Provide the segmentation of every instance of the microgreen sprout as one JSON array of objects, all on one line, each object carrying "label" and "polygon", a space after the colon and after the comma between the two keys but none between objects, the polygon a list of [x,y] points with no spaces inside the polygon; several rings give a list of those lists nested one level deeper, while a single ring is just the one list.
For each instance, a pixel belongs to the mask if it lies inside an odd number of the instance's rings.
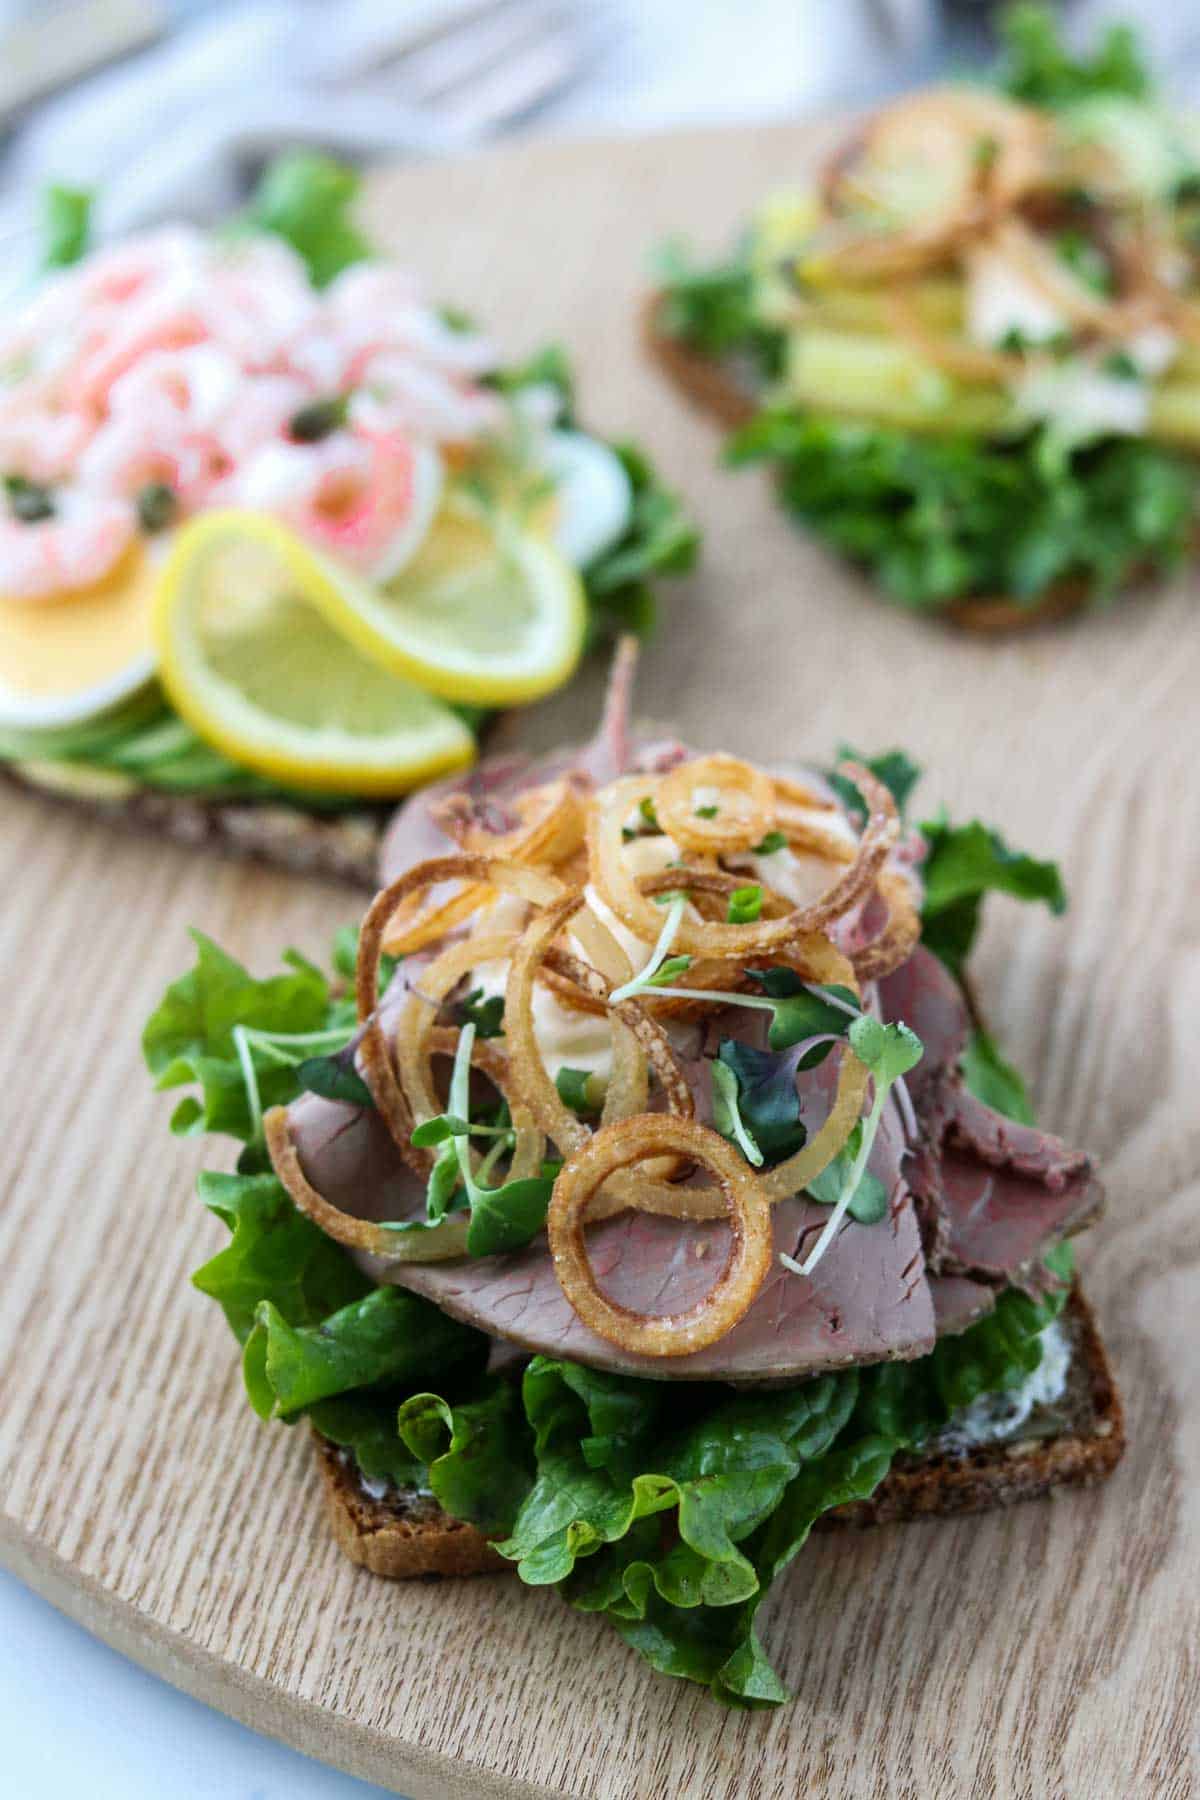
[{"label": "microgreen sprout", "polygon": [[340,1027],[313,1033],[271,1033],[240,1025],[233,1027],[232,1038],[246,1091],[253,1132],[253,1142],[259,1142],[263,1134],[263,1113],[254,1056],[255,1052],[278,1067],[298,1069],[312,1058],[312,1052],[343,1050],[354,1035],[355,1027]]},{"label": "microgreen sprout", "polygon": [[748,1162],[760,1168],[764,1161],[764,1155],[742,1118],[740,1110],[740,1090],[737,1075],[729,1065],[719,1059],[711,1063],[713,1122],[716,1130],[736,1144]]},{"label": "microgreen sprout", "polygon": [[[765,996],[721,990],[703,990],[672,986],[672,996],[764,1011],[773,1015],[767,1041],[773,1051],[786,1050],[808,1037],[845,1036],[847,1019],[854,1020],[861,1014],[851,990],[801,982],[789,968],[761,971],[747,970],[769,989]],[[636,980],[639,988],[662,983],[674,974],[673,960],[660,966],[649,981],[645,971]],[[624,989],[611,998],[626,997]]]},{"label": "microgreen sprout", "polygon": [[779,1260],[795,1274],[810,1276],[832,1242],[858,1190],[877,1135],[887,1097],[894,1083],[918,1064],[923,1054],[923,1043],[909,1027],[900,1022],[885,1024],[864,1013],[849,1027],[849,1046],[874,1076],[874,1097],[870,1111],[862,1122],[858,1146],[845,1177],[841,1192],[814,1246],[801,1263],[785,1254]]},{"label": "microgreen sprout", "polygon": [[668,953],[677,933],[687,905],[687,897],[680,892],[668,896],[659,896],[660,901],[668,901],[667,915],[657,941],[643,969],[629,981],[613,991],[610,997],[610,1004],[615,1005],[634,996],[649,987],[662,984],[690,967],[691,957],[668,958]]},{"label": "microgreen sprout", "polygon": [[[420,1123],[411,1138],[417,1146],[441,1145],[427,1188],[427,1212],[431,1221],[444,1216],[456,1188],[461,1184],[471,1209],[466,1245],[468,1255],[481,1256],[513,1250],[530,1241],[544,1222],[554,1178],[544,1174],[491,1187],[487,1180],[500,1157],[516,1143],[511,1121],[494,1126],[473,1125],[469,1117],[471,1058],[477,1033],[474,1023],[466,1023],[460,1031],[450,1080],[446,1111]],[[470,1137],[491,1136],[495,1141],[476,1169],[472,1169]]]}]

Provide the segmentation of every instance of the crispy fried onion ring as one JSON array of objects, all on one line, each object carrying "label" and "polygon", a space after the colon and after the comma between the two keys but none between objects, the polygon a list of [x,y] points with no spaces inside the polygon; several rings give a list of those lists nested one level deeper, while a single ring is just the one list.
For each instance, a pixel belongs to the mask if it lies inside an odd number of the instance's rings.
[{"label": "crispy fried onion ring", "polygon": [[[657,874],[637,877],[640,893],[651,897],[676,891],[684,884],[692,904],[703,910],[705,896],[719,897],[723,902],[732,893],[746,886],[748,876],[688,865],[686,871],[668,869]],[[699,989],[730,991],[731,998],[749,983],[744,969],[735,958],[695,958],[680,984]],[[639,997],[642,1004],[652,1006],[654,1018],[694,1017],[709,1012],[711,1003],[672,996],[670,986],[645,989]],[[762,915],[771,918],[784,916],[791,911],[791,902],[768,887],[763,885]]]},{"label": "crispy fried onion ring", "polygon": [[[661,780],[654,796],[655,811],[661,827],[684,851],[734,852],[749,849],[766,835],[775,814],[775,789],[771,778],[744,761],[724,754],[715,754],[684,762]],[[697,813],[698,804],[716,805],[716,815],[710,819]],[[712,801],[698,801],[698,794],[714,794]]]},{"label": "crispy fried onion ring", "polygon": [[1138,282],[1128,294],[1116,299],[1094,295],[1071,273],[1050,244],[1021,219],[1008,218],[996,229],[992,241],[997,250],[1023,278],[1066,315],[1074,328],[1101,339],[1121,339],[1161,317],[1161,304],[1148,282]]},{"label": "crispy fried onion ring", "polygon": [[[845,870],[822,897],[776,918],[763,918],[745,925],[682,918],[674,947],[689,954],[741,956],[756,955],[777,949],[804,934],[822,930],[862,899],[874,884],[900,829],[893,796],[884,784],[862,766],[848,762],[842,765],[871,808],[867,825]],[[645,784],[634,778],[624,778],[605,789],[589,821],[589,847],[595,885],[607,905],[631,930],[652,943],[661,929],[662,913],[644,894],[622,858],[622,824]],[[680,871],[674,885],[686,892],[686,872]]]},{"label": "crispy fried onion ring", "polygon": [[[925,90],[882,109],[832,159],[822,180],[822,194],[830,216],[831,236],[821,247],[821,256],[845,278],[872,280],[914,272],[941,260],[991,216],[1002,213],[1052,180],[1054,133],[1046,119],[1035,110],[974,88],[945,86]],[[991,159],[980,159],[980,144],[992,146]],[[912,199],[926,198],[929,204],[913,212]]]},{"label": "crispy fried onion ring", "polygon": [[837,811],[836,802],[803,783],[777,775],[772,777],[777,809],[788,806],[808,810]]},{"label": "crispy fried onion ring", "polygon": [[[843,1047],[834,1104],[822,1127],[798,1152],[759,1177],[773,1200],[792,1196],[818,1176],[842,1147],[861,1114],[869,1072],[847,1045]],[[822,934],[812,932],[798,942],[771,951],[772,960],[792,969],[802,980],[822,985],[841,985],[858,996],[860,979],[857,967]],[[711,1190],[675,1189],[675,1196],[687,1203],[689,1217],[716,1217]],[[737,989],[745,985],[745,974],[740,962],[719,964],[712,988],[729,990],[732,1002]],[[658,876],[643,878],[643,891],[654,892],[680,876],[667,870]],[[694,965],[680,979],[681,985],[709,986],[696,977],[711,965]],[[670,985],[641,994],[641,1003],[653,1003],[659,1013],[659,996],[670,997]],[[690,877],[697,888],[703,882],[715,889],[729,877]],[[654,1204],[641,1210],[676,1211],[656,1195]],[[603,1216],[607,1195],[593,1211],[593,1217]]]},{"label": "crispy fried onion ring", "polygon": [[449,795],[430,811],[435,823],[467,853],[488,855],[526,863],[554,863],[565,860],[583,843],[587,813],[580,789],[565,776],[528,789],[508,801],[504,810],[495,808],[501,819],[514,814],[516,821],[509,829],[497,831],[488,821],[487,802],[480,802],[467,791]]},{"label": "crispy fried onion ring", "polygon": [[[773,1200],[793,1196],[821,1173],[842,1148],[862,1112],[869,1072],[847,1045],[842,1047],[836,1092],[830,1112],[817,1132],[791,1157],[758,1177]],[[710,1219],[723,1215],[724,1201],[719,1191],[709,1187],[683,1187],[658,1178],[658,1166],[632,1180],[624,1175],[613,1177],[593,1205],[590,1216],[597,1220],[628,1207],[679,1218]],[[860,987],[855,967],[826,937],[815,933],[772,952],[772,960],[794,970],[803,980],[825,985],[842,985],[857,996]],[[680,980],[690,985],[701,969],[715,968],[714,988],[730,990],[731,1002],[747,977],[739,962],[695,965]],[[660,1017],[671,991],[669,986],[649,991],[621,1004],[617,1011],[638,1011],[651,1003]],[[575,971],[597,993],[606,985],[593,971],[551,946],[544,955]],[[677,1106],[658,1064],[654,1064],[672,1110],[689,1117],[694,1106],[690,1092],[679,1091]],[[723,891],[734,878],[707,874],[692,877],[714,891]],[[579,1122],[565,1108],[543,1072],[546,1104],[555,1104],[578,1128]],[[642,881],[653,892],[676,878],[670,870]],[[553,1127],[544,1123],[548,1135],[557,1141]],[[545,914],[532,929],[545,925]]]},{"label": "crispy fried onion ring", "polygon": [[900,869],[884,869],[875,890],[888,907],[888,917],[882,930],[871,942],[852,954],[851,960],[859,982],[881,979],[908,960],[920,939],[922,922],[911,882]]},{"label": "crispy fried onion ring", "polygon": [[446,881],[457,880],[514,893],[534,905],[544,905],[562,895],[562,885],[548,874],[495,858],[462,854],[429,860],[411,869],[378,894],[365,915],[360,932],[355,986],[358,1015],[365,1025],[359,1048],[359,1066],[376,1106],[402,1156],[417,1173],[426,1174],[433,1161],[429,1152],[415,1149],[410,1142],[414,1123],[411,1106],[396,1076],[387,1039],[377,1015],[378,970],[388,926],[397,909],[413,895]]},{"label": "crispy fried onion ring", "polygon": [[[691,1119],[665,1114],[640,1114],[600,1130],[566,1162],[556,1181],[546,1221],[556,1276],[573,1309],[591,1330],[627,1351],[658,1356],[681,1356],[703,1349],[722,1338],[748,1311],[769,1270],[773,1244],[770,1204],[762,1185],[739,1154],[725,1139]],[[726,1264],[702,1300],[685,1312],[653,1316],[636,1313],[601,1293],[587,1255],[584,1232],[593,1197],[615,1177],[665,1153],[687,1158],[707,1168],[715,1176],[730,1226],[731,1248]]]},{"label": "crispy fried onion ring", "polygon": [[[574,876],[580,867],[573,860],[583,847],[587,811],[582,793],[568,778],[562,778],[529,789],[508,803],[507,811],[516,815],[517,823],[505,832],[490,829],[482,803],[466,791],[448,796],[430,811],[435,823],[467,853],[529,865],[565,865]],[[422,911],[420,892],[411,893],[397,908],[382,946],[391,954],[406,955],[435,942],[471,916],[489,896],[487,887],[468,883],[448,898]]]},{"label": "crispy fried onion ring", "polygon": [[[506,990],[505,1015],[512,1083],[538,1125],[566,1157],[573,1154],[591,1139],[591,1129],[564,1104],[547,1072],[536,1040],[532,1012],[533,983],[557,936],[586,907],[583,895],[569,894],[550,904],[525,930],[512,957]],[[614,1122],[645,1105],[645,1064],[650,1062],[673,1110],[684,1117],[693,1112],[692,1094],[662,1030],[632,999],[609,1010],[613,1023],[613,1067],[601,1124]],[[556,956],[556,968],[582,988],[606,1000],[610,985],[604,974],[563,950]]]},{"label": "crispy fried onion ring", "polygon": [[[264,1132],[274,1171],[292,1200],[330,1238],[348,1248],[364,1251],[390,1263],[436,1262],[464,1256],[470,1214],[465,1210],[450,1214],[436,1225],[410,1232],[389,1231],[387,1225],[345,1213],[314,1188],[305,1175],[291,1134],[287,1108],[275,1107],[264,1116]],[[525,1108],[508,1096],[509,1068],[507,1055],[489,1040],[475,1040],[471,1061],[509,1101],[516,1138],[509,1174],[513,1180],[539,1172],[545,1143]],[[457,1029],[438,1028],[430,1034],[429,1047],[436,1054],[453,1056],[457,1046]]]},{"label": "crispy fried onion ring", "polygon": [[329,1237],[346,1248],[364,1251],[390,1262],[434,1262],[464,1255],[469,1218],[467,1212],[450,1214],[436,1226],[407,1233],[388,1231],[385,1225],[343,1212],[312,1186],[303,1170],[291,1133],[287,1109],[275,1106],[264,1117],[265,1140],[274,1171],[294,1204]]}]

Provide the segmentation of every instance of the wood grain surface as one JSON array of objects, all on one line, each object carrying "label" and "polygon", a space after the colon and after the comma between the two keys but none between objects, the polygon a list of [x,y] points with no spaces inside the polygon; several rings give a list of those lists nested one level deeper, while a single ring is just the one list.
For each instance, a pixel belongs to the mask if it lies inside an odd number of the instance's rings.
[{"label": "wood grain surface", "polygon": [[[708,527],[704,571],[670,595],[662,633],[645,657],[640,702],[696,742],[766,759],[828,755],[843,736],[869,748],[901,742],[931,769],[924,800],[993,819],[1022,846],[1062,854],[1074,903],[1066,922],[994,902],[977,971],[987,1011],[1033,1080],[1045,1122],[1103,1157],[1111,1204],[1081,1257],[1128,1402],[1131,1450],[1109,1486],[983,1518],[819,1539],[806,1548],[769,1609],[765,1633],[798,1700],[777,1714],[727,1715],[697,1692],[655,1677],[600,1623],[506,1577],[393,1587],[352,1569],[327,1538],[304,1434],[258,1424],[243,1403],[235,1352],[217,1310],[185,1282],[223,1236],[191,1193],[202,1153],[167,1136],[170,1098],[151,1095],[138,1058],[138,1029],[161,989],[190,959],[185,927],[194,922],[263,971],[289,941],[317,955],[355,905],[347,893],[120,837],[24,798],[3,795],[3,1296],[0,1302],[0,1544],[9,1563],[76,1617],[162,1674],[264,1730],[418,1799],[568,1795],[594,1800],[764,1800],[777,1796],[1073,1796],[1185,1800],[1196,1783],[1200,1569],[1200,1036],[1200,583],[1194,575],[1100,615],[1006,644],[963,638],[889,610],[778,515],[760,478],[719,471],[716,438],[643,364],[632,326],[649,246],[670,231],[719,248],[758,194],[802,170],[814,138],[801,127],[515,150],[392,176],[373,192],[371,224],[444,295],[487,320],[513,354],[559,335],[572,346],[588,420],[648,443]],[[578,735],[597,702],[602,671],[526,719],[531,742]]]}]

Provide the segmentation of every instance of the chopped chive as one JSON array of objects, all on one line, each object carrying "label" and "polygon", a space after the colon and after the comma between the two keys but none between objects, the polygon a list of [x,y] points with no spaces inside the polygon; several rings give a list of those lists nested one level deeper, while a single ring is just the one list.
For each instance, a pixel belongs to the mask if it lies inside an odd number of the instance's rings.
[{"label": "chopped chive", "polygon": [[749,885],[734,890],[729,897],[727,916],[727,922],[733,924],[748,924],[757,921],[761,915],[763,896],[761,885]]}]

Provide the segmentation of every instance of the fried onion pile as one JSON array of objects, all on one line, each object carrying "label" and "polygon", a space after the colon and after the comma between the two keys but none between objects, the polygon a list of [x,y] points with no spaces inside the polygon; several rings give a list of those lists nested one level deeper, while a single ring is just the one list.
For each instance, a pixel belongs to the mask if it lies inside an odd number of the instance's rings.
[{"label": "fried onion pile", "polygon": [[[852,995],[907,959],[920,932],[913,883],[893,853],[901,830],[892,794],[867,768],[843,764],[866,809],[858,829],[826,791],[771,776],[729,755],[683,761],[665,773],[624,776],[596,792],[569,776],[526,791],[502,819],[486,820],[459,800],[444,802],[438,821],[460,849],[411,869],[376,896],[361,926],[357,968],[358,1066],[382,1122],[413,1177],[429,1182],[436,1152],[413,1134],[447,1112],[444,1064],[459,1053],[506,1105],[507,1182],[535,1177],[549,1155],[561,1160],[545,1220],[557,1281],[581,1320],[599,1335],[629,1350],[664,1357],[688,1354],[716,1342],[747,1313],[766,1276],[772,1257],[772,1205],[803,1190],[841,1151],[863,1112],[869,1072],[844,1039],[829,1114],[798,1151],[768,1169],[755,1168],[730,1141],[699,1121],[677,1034],[720,1016],[724,997],[746,992],[764,961]],[[587,1227],[624,1211],[729,1224],[729,1255],[703,1299],[686,1313],[631,1313],[601,1291],[587,1253]],[[276,1172],[297,1206],[338,1242],[390,1262],[446,1260],[466,1255],[469,1213],[461,1207],[410,1231],[346,1214],[318,1192],[305,1173],[283,1108],[266,1117],[267,1141]],[[608,1021],[612,1060],[596,1115],[568,1106],[548,1069],[534,1020],[539,988],[561,1007]],[[466,1040],[455,1006],[483,966],[506,968],[502,1035]],[[785,849],[826,884],[812,899],[796,900],[759,877]],[[399,1012],[377,1002],[384,953],[421,958],[406,970]],[[754,916],[738,923],[732,900],[746,886],[748,860],[756,883]],[[650,966],[665,933],[682,976]],[[641,873],[632,847],[649,842],[660,867]]]}]

